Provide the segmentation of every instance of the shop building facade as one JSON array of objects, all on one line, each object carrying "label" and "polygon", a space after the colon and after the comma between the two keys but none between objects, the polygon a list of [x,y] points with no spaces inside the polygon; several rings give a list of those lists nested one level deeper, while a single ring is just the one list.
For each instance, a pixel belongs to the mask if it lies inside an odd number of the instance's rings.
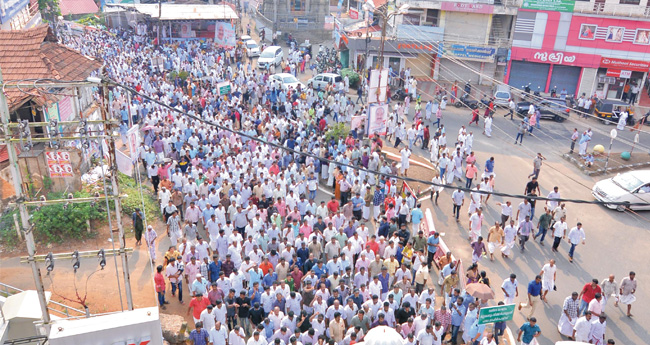
[{"label": "shop building facade", "polygon": [[[580,2],[575,2],[576,8],[566,3],[562,6],[548,7],[552,10],[542,10],[523,8],[519,11],[515,24],[511,51],[506,74],[504,81],[513,87],[521,89],[527,85],[533,90],[549,93],[553,89],[560,91],[565,88],[567,93],[575,95],[586,94],[608,99],[624,99],[624,91],[635,85],[642,87],[645,83],[650,66],[650,20],[639,17],[629,16],[623,17],[596,10],[586,11],[578,6]],[[640,8],[639,16],[645,12]]]}]

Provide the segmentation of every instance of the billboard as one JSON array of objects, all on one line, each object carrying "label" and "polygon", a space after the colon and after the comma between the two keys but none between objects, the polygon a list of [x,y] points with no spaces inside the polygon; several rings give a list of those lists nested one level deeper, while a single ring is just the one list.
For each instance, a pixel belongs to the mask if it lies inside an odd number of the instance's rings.
[{"label": "billboard", "polygon": [[234,28],[230,22],[215,22],[215,35],[214,42],[222,46],[234,47],[236,43],[235,32]]},{"label": "billboard", "polygon": [[548,11],[569,12],[573,12],[575,4],[575,0],[524,0],[521,7],[523,9],[539,10]]}]

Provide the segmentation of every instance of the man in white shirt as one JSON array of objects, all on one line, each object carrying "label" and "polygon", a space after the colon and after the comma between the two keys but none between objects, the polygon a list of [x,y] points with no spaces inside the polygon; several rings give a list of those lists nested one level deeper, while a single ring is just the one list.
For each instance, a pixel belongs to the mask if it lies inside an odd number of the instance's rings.
[{"label": "man in white shirt", "polygon": [[514,304],[515,297],[518,297],[518,281],[516,280],[516,276],[514,273],[509,275],[511,276],[502,283],[501,288],[504,293],[504,304]]},{"label": "man in white shirt", "polygon": [[548,263],[543,266],[539,274],[542,276],[542,294],[541,299],[545,302],[547,302],[546,296],[549,291],[554,289],[555,285],[556,273],[557,267],[555,264],[555,260],[551,259]]},{"label": "man in white shirt", "polygon": [[573,259],[576,246],[581,242],[584,245],[586,241],[585,232],[582,227],[582,223],[578,222],[576,227],[572,228],[568,235],[568,240],[571,246],[569,253],[569,261],[573,263]]},{"label": "man in white shirt", "polygon": [[497,202],[496,204],[501,207],[501,227],[505,227],[505,225],[508,220],[512,215],[512,206],[510,201],[507,201],[504,203]]},{"label": "man in white shirt", "polygon": [[206,330],[210,328],[210,330],[214,328],[216,324],[216,322],[212,305],[208,305],[207,308],[202,311],[200,315],[200,321],[203,322],[203,325]]},{"label": "man in white shirt", "polygon": [[209,332],[209,342],[212,344],[226,344],[228,339],[228,333],[225,326],[224,328],[221,323],[222,322],[216,322],[215,326],[212,327]]},{"label": "man in white shirt", "polygon": [[591,328],[591,320],[592,314],[590,311],[586,311],[584,316],[580,317],[576,322],[573,333],[573,338],[578,342],[589,342],[589,335]]}]

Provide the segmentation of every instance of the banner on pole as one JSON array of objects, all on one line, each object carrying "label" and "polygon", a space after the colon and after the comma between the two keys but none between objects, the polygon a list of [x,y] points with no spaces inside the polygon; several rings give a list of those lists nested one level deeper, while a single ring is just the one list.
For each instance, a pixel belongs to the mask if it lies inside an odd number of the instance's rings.
[{"label": "banner on pole", "polygon": [[129,129],[126,136],[128,141],[128,148],[130,153],[131,161],[133,162],[137,161],[138,157],[138,151],[140,143],[139,125],[135,125]]},{"label": "banner on pole", "polygon": [[388,105],[386,104],[379,105],[375,104],[371,104],[368,111],[367,132],[368,137],[371,138],[377,135],[386,135],[387,129],[388,109]]},{"label": "banner on pole", "polygon": [[368,95],[368,103],[381,103],[386,102],[387,89],[388,85],[388,69],[382,69],[380,70],[372,70],[370,74],[369,88]]}]

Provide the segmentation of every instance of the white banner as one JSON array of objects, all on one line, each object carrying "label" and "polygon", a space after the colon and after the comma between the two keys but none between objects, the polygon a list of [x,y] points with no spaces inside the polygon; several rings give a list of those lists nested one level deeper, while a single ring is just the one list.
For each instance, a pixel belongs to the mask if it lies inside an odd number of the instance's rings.
[{"label": "white banner", "polygon": [[131,158],[119,150],[116,150],[116,161],[118,170],[128,176],[132,176],[133,172],[133,163],[131,160]]},{"label": "white banner", "polygon": [[379,105],[371,104],[369,107],[367,129],[367,135],[371,138],[375,135],[386,135],[387,130],[388,110],[388,104]]},{"label": "white banner", "polygon": [[361,124],[365,122],[367,117],[365,115],[361,115],[359,116],[352,116],[350,125],[350,129],[353,130],[354,130],[361,127]]},{"label": "white banner", "polygon": [[371,103],[386,102],[386,97],[388,81],[388,69],[384,69],[380,70],[372,70],[370,76],[368,98],[368,102]]},{"label": "white banner", "polygon": [[127,145],[129,150],[132,162],[137,161],[138,157],[138,152],[140,141],[139,125],[135,125],[129,129],[126,136],[128,141]]}]

